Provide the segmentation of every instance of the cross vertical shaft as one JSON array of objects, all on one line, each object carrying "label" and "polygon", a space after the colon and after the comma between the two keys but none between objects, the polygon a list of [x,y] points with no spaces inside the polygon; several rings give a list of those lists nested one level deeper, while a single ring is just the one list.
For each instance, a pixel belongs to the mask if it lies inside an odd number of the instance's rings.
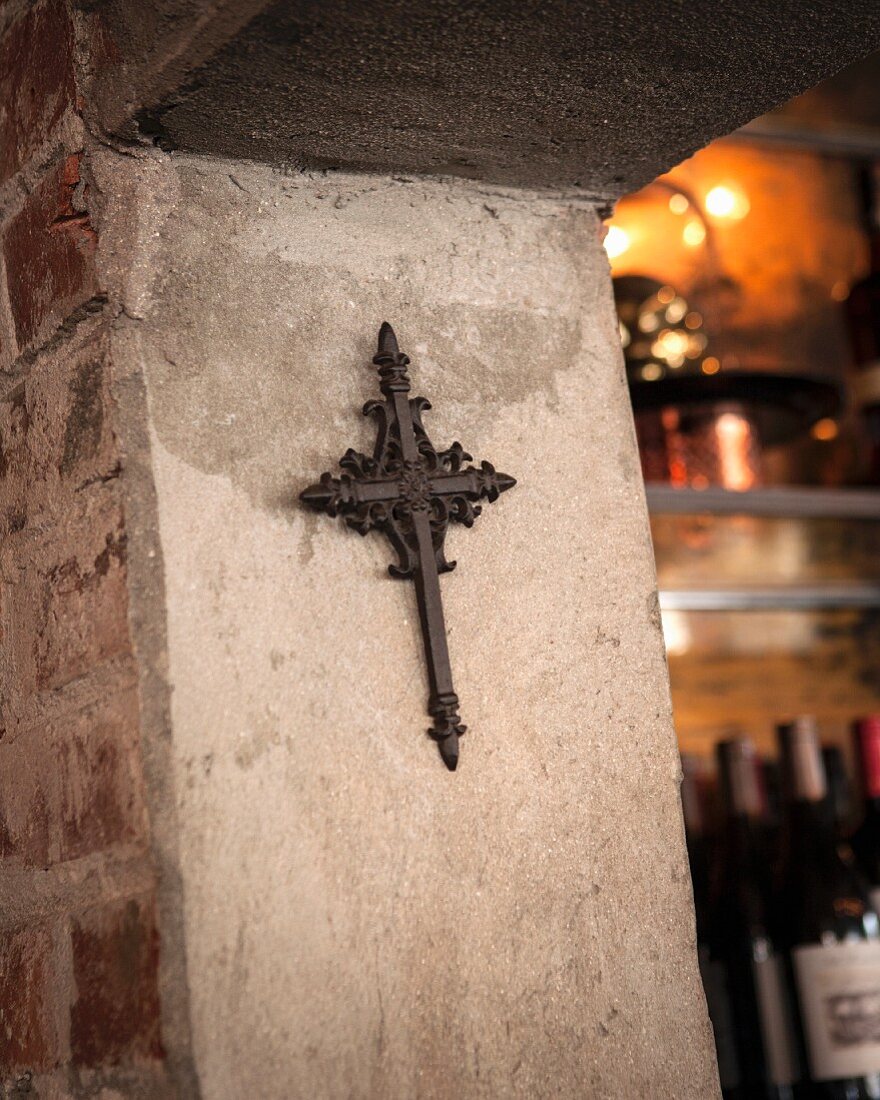
[{"label": "cross vertical shaft", "polygon": [[385,400],[368,402],[363,411],[377,418],[379,431],[372,458],[349,449],[339,462],[344,472],[337,478],[328,473],[300,495],[304,502],[333,516],[344,514],[347,524],[363,535],[375,528],[384,531],[397,552],[400,561],[388,568],[392,576],[414,580],[428,671],[429,693],[428,710],[434,720],[429,735],[437,742],[442,759],[450,770],[456,770],[459,758],[459,739],[466,729],[458,713],[459,702],[453,686],[439,577],[456,566],[444,557],[444,540],[450,521],[470,527],[481,511],[478,499],[493,501],[516,482],[485,461],[478,467],[462,465],[471,459],[458,442],[438,453],[421,423],[421,413],[431,407],[424,398],[410,398],[409,358],[400,351],[391,325],[382,323],[374,364],[379,368],[380,388]]},{"label": "cross vertical shaft", "polygon": [[459,754],[458,736],[465,731],[458,715],[458,699],[453,686],[438,572],[427,513],[421,513],[416,518],[415,524],[419,558],[414,577],[428,669],[429,691],[428,711],[435,721],[430,733],[437,740],[441,756],[450,770],[456,770]]}]

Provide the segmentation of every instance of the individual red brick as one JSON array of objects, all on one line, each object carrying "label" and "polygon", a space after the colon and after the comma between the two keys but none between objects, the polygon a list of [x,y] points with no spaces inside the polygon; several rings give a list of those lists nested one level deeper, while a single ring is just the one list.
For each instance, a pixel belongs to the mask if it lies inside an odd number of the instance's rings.
[{"label": "individual red brick", "polygon": [[72,932],[73,961],[76,997],[71,1007],[70,1022],[71,1055],[75,1065],[89,1067],[122,1063],[132,1059],[161,1057],[157,979],[159,943],[153,903],[142,899],[127,901],[89,910],[74,920]]},{"label": "individual red brick", "polygon": [[140,778],[138,746],[138,707],[136,691],[132,689],[103,700],[97,707],[87,709],[66,722],[55,732],[56,756],[60,794],[60,854],[62,860],[69,860],[119,844],[146,838],[146,814]]},{"label": "individual red brick", "polygon": [[109,348],[106,330],[100,330],[74,353],[66,351],[43,357],[8,403],[0,403],[0,537],[23,529],[29,517],[36,521],[46,506],[59,505],[58,494],[66,489],[75,491],[93,482],[112,480],[119,471],[118,443],[113,429],[113,405],[110,391]]},{"label": "individual red brick", "polygon": [[37,523],[0,543],[0,632],[0,726],[14,731],[28,717],[41,693],[56,690],[84,677],[111,661],[124,662],[131,652],[127,610],[128,606],[125,533],[119,487],[115,480],[74,495],[67,515],[37,517]]},{"label": "individual red brick", "polygon": [[147,822],[138,751],[138,704],[134,687],[104,697],[99,703],[20,731],[16,737],[0,739],[0,772],[4,793],[0,805],[0,859],[18,865],[44,867],[110,849],[119,844],[146,843]]},{"label": "individual red brick", "polygon": [[[63,433],[53,449],[53,458],[60,476],[78,481],[110,477],[118,467],[118,450],[109,415],[111,403],[108,364],[108,342],[106,333],[100,333],[65,365],[65,415],[63,421]],[[54,385],[56,379],[48,374],[40,382]]]},{"label": "individual red brick", "polygon": [[91,225],[86,204],[86,190],[80,175],[80,155],[75,153],[58,166],[28,198],[24,207],[8,226],[4,242],[8,292],[18,344],[22,348],[29,344],[50,314],[59,322],[99,292],[94,260],[98,237]]},{"label": "individual red brick", "polygon": [[121,520],[91,547],[70,546],[70,555],[42,575],[38,582],[41,586],[34,653],[36,665],[36,685],[38,689],[56,688],[85,673],[101,662],[129,651],[127,611],[126,542]]},{"label": "individual red brick", "polygon": [[26,1070],[38,1072],[51,1066],[57,1059],[57,1041],[53,1026],[51,967],[52,945],[49,929],[34,927],[4,933],[0,938],[0,1072],[14,1074]]},{"label": "individual red brick", "polygon": [[53,861],[53,849],[57,853],[57,835],[61,804],[57,753],[49,730],[41,727],[24,733],[13,739],[0,739],[0,773],[4,794],[0,802],[0,858],[27,866],[48,867]]},{"label": "individual red brick", "polygon": [[37,5],[10,27],[0,45],[0,101],[5,106],[0,118],[0,183],[11,177],[50,135],[67,108],[75,106],[74,36],[64,3],[60,0],[50,0]]}]

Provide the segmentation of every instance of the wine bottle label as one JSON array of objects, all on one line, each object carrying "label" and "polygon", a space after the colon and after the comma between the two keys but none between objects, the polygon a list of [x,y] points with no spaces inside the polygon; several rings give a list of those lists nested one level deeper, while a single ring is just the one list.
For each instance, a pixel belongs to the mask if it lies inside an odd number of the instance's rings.
[{"label": "wine bottle label", "polygon": [[777,955],[769,954],[753,961],[753,969],[768,1076],[773,1085],[787,1085],[795,1083],[800,1076],[789,1002],[781,960]]},{"label": "wine bottle label", "polygon": [[720,1083],[723,1090],[738,1088],[740,1081],[740,1072],[735,1043],[735,1032],[725,971],[721,962],[710,960],[707,948],[701,947],[699,951],[699,965],[710,1018],[714,1033]]},{"label": "wine bottle label", "polygon": [[859,941],[848,943],[797,947],[792,954],[812,1078],[819,1081],[856,1077],[880,1071],[880,942]]}]

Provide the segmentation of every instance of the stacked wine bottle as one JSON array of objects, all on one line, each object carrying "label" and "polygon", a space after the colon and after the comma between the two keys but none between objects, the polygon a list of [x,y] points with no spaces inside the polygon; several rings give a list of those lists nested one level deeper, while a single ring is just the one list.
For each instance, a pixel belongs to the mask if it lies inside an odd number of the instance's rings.
[{"label": "stacked wine bottle", "polygon": [[872,1100],[880,1094],[880,715],[855,722],[854,738],[864,802],[860,825],[852,830],[849,818],[848,781],[840,748],[821,748],[816,720],[804,716],[778,727],[779,753],[777,762],[762,761],[747,738],[733,737],[717,745],[717,798],[711,799],[705,770],[698,758],[683,756],[682,797],[695,898],[700,969],[715,1036],[723,1096],[728,1100]]}]

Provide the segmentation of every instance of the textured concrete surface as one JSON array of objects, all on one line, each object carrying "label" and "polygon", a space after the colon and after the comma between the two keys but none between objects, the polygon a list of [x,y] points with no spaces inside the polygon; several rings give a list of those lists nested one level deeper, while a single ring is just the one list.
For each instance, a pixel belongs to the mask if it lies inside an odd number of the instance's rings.
[{"label": "textured concrete surface", "polygon": [[[130,530],[141,530],[140,507],[157,513],[165,589],[155,582],[156,548],[131,564],[136,645],[158,645],[148,612],[166,609],[171,730],[155,727],[170,767],[150,782],[151,814],[175,822],[180,877],[171,884],[182,908],[195,1061],[204,1097],[566,1097],[703,1099],[717,1095],[711,1039],[696,967],[692,908],[677,790],[678,771],[645,507],[605,263],[592,208],[531,195],[483,191],[473,184],[276,173],[267,167],[175,157],[141,181],[152,197],[131,233],[107,251],[131,271],[115,352],[145,376],[151,439],[128,438],[126,466],[143,474],[151,460],[156,498],[131,495]],[[302,511],[296,495],[350,445],[369,449],[372,431],[358,409],[375,391],[373,344],[380,320],[390,319],[413,360],[414,383],[435,404],[426,421],[437,445],[455,439],[519,479],[517,487],[448,541],[459,570],[442,581],[456,681],[468,730],[458,773],[448,773],[424,732],[426,685],[412,586],[387,578],[389,549],[379,535],[361,540],[337,522]]]},{"label": "textured concrete surface", "polygon": [[141,56],[150,56],[136,102],[146,103],[150,130],[180,149],[249,158],[270,163],[445,174],[533,186],[578,187],[613,197],[636,189],[721,134],[727,133],[880,46],[880,9],[874,0],[783,0],[717,0],[712,5],[664,0],[523,3],[519,0],[280,0],[242,5],[192,0],[162,0],[161,15],[142,30],[141,0],[116,0],[100,5],[127,61],[116,74],[107,71],[104,101],[123,107]]}]

